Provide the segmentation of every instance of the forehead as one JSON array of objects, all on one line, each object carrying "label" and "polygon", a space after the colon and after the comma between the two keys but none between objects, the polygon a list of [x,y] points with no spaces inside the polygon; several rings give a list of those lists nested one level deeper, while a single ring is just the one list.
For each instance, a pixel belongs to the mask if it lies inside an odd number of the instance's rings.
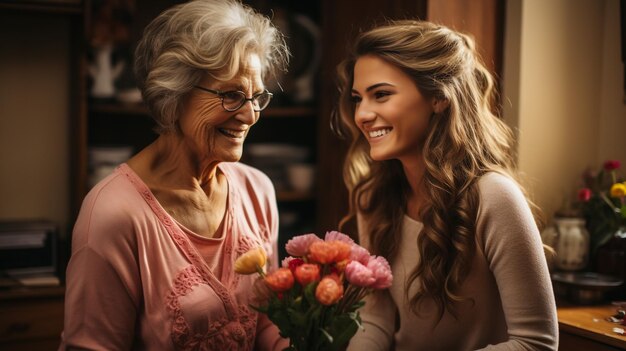
[{"label": "forehead", "polygon": [[[258,87],[263,87],[262,74],[263,69],[261,61],[258,55],[254,54],[247,56],[241,63],[237,72],[234,77],[225,81],[219,81],[218,84],[220,87],[231,88],[237,88],[238,90],[242,90],[250,88],[254,89]],[[209,81],[212,79],[208,75],[205,79]]]},{"label": "forehead", "polygon": [[357,59],[354,69],[354,77],[353,88],[359,91],[363,90],[372,85],[383,82],[392,84],[399,87],[407,85],[414,85],[414,84],[410,77],[398,67],[374,55],[366,55]]}]

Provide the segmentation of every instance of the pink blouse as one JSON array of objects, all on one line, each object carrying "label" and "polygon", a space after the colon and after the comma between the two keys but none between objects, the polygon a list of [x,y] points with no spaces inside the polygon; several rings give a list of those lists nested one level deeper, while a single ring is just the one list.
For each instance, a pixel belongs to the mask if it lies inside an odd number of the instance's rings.
[{"label": "pink blouse", "polygon": [[219,238],[208,239],[195,234],[175,221],[161,206],[149,189],[128,165],[124,164],[90,191],[84,201],[73,232],[71,260],[68,265],[64,332],[60,349],[73,348],[108,350],[281,350],[289,345],[287,340],[280,338],[277,330],[264,315],[260,315],[249,307],[252,288],[256,275],[244,276],[233,272],[233,264],[237,257],[256,246],[264,247],[273,266],[277,266],[277,248],[278,220],[274,190],[269,179],[259,171],[239,163],[221,163],[218,168],[225,174],[229,186],[227,210],[222,224],[223,232]]}]

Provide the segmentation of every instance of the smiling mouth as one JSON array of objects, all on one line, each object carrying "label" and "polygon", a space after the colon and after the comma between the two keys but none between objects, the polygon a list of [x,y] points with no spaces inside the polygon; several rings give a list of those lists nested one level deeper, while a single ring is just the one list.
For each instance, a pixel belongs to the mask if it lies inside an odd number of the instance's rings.
[{"label": "smiling mouth", "polygon": [[392,128],[384,128],[386,129],[382,129],[371,131],[369,131],[368,134],[369,138],[373,138],[372,139],[381,137],[386,135],[391,132]]},{"label": "smiling mouth", "polygon": [[230,138],[235,139],[239,139],[245,137],[245,130],[237,130],[221,128],[218,128],[218,131],[222,134]]}]

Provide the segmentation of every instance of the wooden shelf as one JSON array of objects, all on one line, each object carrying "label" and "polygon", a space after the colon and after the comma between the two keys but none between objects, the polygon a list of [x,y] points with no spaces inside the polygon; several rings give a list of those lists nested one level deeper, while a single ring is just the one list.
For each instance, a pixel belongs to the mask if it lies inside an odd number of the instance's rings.
[{"label": "wooden shelf", "polygon": [[[89,108],[90,112],[104,115],[105,114],[120,114],[140,116],[144,116],[148,115],[148,109],[141,103],[114,103],[116,102],[106,103],[102,102],[100,103],[92,103]],[[274,107],[266,109],[262,112],[262,116],[266,118],[281,118],[314,116],[316,112],[314,108],[306,106],[296,106],[294,107]]]},{"label": "wooden shelf", "polygon": [[83,5],[83,1],[79,0],[24,0],[26,1],[18,0],[3,0],[0,4],[0,9],[18,10],[23,11],[48,13],[63,14],[74,14],[79,15],[84,13]]}]

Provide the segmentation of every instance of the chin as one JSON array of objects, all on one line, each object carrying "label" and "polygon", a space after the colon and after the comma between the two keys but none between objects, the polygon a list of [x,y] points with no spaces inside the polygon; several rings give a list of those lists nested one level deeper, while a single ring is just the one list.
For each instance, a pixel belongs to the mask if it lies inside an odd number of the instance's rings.
[{"label": "chin", "polygon": [[375,152],[370,152],[370,156],[372,160],[377,161],[384,161],[390,159],[390,157],[388,157],[384,154]]}]

